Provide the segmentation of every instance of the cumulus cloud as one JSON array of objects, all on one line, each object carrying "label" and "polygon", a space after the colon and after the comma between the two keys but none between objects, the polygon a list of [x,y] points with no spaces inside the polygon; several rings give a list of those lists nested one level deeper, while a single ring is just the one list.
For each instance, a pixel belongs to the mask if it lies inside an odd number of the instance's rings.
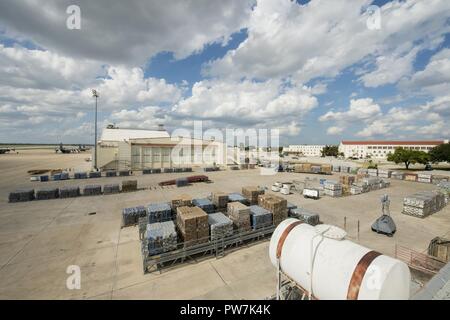
[{"label": "cumulus cloud", "polygon": [[10,47],[6,47],[0,43],[0,85],[4,85],[25,88],[35,88],[40,89],[53,88],[68,89],[86,85],[87,80],[92,82],[96,76],[101,75],[105,73],[100,63],[84,59],[74,59],[70,57],[60,55],[47,50],[33,49],[28,49],[20,46]]},{"label": "cumulus cloud", "polygon": [[[248,38],[235,49],[230,51],[223,57],[209,63],[204,69],[207,74],[216,76],[260,78],[283,77],[290,76],[301,84],[317,77],[334,77],[343,69],[366,58],[376,59],[378,66],[375,72],[365,78],[365,82],[371,86],[398,81],[398,76],[388,70],[388,66],[398,61],[402,62],[401,74],[408,73],[414,55],[413,44],[418,40],[436,45],[444,40],[442,36],[450,30],[447,22],[449,7],[446,0],[418,1],[393,1],[382,6],[381,11],[382,21],[381,30],[369,30],[366,26],[367,15],[364,10],[372,2],[367,0],[347,1],[312,1],[302,6],[294,1],[273,0],[275,1],[258,1],[251,15],[248,25]],[[409,48],[408,54],[397,57],[390,57],[399,48]]]},{"label": "cumulus cloud", "polygon": [[[41,46],[68,55],[96,60],[113,64],[141,65],[149,58],[159,52],[165,51],[174,52],[176,58],[182,58],[199,51],[207,44],[216,41],[226,43],[231,34],[243,28],[250,12],[253,0],[212,1],[206,0],[167,1],[153,0],[128,0],[125,5],[111,5],[110,0],[79,0],[75,2],[67,0],[29,1],[19,1],[10,0],[0,2],[0,20],[8,35],[30,39]],[[67,6],[77,4],[81,11],[81,30],[70,30],[66,28],[66,20],[69,16],[66,12]]]},{"label": "cumulus cloud", "polygon": [[302,87],[288,86],[279,81],[273,81],[257,82],[248,80],[240,81],[222,81],[212,80],[197,82],[192,89],[192,95],[176,104],[173,110],[177,116],[190,117],[196,119],[211,120],[220,125],[228,124],[247,127],[252,126],[268,128],[276,127],[292,129],[284,130],[290,134],[299,133],[293,127],[299,125],[299,120],[306,114],[318,105],[317,100],[309,91]]},{"label": "cumulus cloud", "polygon": [[448,48],[443,49],[432,57],[426,67],[422,70],[415,73],[408,79],[401,81],[399,85],[401,89],[405,90],[421,91],[425,93],[437,95],[444,95],[448,93],[450,88],[450,49]]},{"label": "cumulus cloud", "polygon": [[341,134],[344,130],[344,128],[335,126],[334,126],[327,128],[327,134],[330,135],[337,135]]},{"label": "cumulus cloud", "polygon": [[335,121],[348,123],[349,122],[359,120],[369,120],[378,115],[381,111],[380,106],[374,102],[372,98],[364,98],[362,99],[351,99],[349,108],[347,111],[339,112],[330,111],[323,115],[319,117],[319,121],[328,121],[333,120]]}]

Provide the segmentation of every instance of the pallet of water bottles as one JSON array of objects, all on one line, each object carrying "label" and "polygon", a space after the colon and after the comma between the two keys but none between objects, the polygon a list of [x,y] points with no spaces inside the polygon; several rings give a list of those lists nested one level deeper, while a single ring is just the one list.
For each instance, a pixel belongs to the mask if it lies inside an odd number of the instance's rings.
[{"label": "pallet of water bottles", "polygon": [[[66,180],[73,179],[88,179],[106,177],[120,177],[133,175],[133,171],[129,170],[115,170],[95,171],[83,172],[85,171],[75,172],[71,175],[68,171],[51,170],[49,174],[35,174],[30,177],[30,181],[37,181],[41,182]],[[161,168],[143,169],[142,172],[144,174],[171,173],[192,172],[192,167],[184,167],[182,168]]]},{"label": "pallet of water bottles", "polygon": [[53,187],[43,188],[36,190],[32,188],[19,189],[9,193],[8,202],[12,203],[17,202],[23,202],[35,200],[45,200],[69,198],[73,198],[81,196],[91,196],[115,194],[122,192],[126,192],[137,191],[137,180],[123,180],[121,186],[117,183],[101,185],[95,184],[86,185],[82,187],[78,186],[73,186]]}]

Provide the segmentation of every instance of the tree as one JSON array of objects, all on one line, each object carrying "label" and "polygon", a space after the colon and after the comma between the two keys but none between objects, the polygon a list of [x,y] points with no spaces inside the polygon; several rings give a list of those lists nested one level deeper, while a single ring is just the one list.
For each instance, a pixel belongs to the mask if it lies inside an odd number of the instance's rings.
[{"label": "tree", "polygon": [[450,143],[444,143],[446,144],[441,144],[437,146],[436,146],[429,151],[430,160],[433,162],[450,162]]},{"label": "tree", "polygon": [[327,144],[321,151],[322,157],[328,156],[332,156],[337,157],[339,153],[338,146],[332,145],[328,146]]},{"label": "tree", "polygon": [[409,170],[409,165],[412,164],[418,163],[422,164],[426,164],[429,162],[430,156],[426,152],[422,151],[405,149],[401,148],[397,148],[393,154],[391,153],[388,154],[387,160],[395,162],[396,164],[400,163],[404,163],[407,170],[408,168]]}]

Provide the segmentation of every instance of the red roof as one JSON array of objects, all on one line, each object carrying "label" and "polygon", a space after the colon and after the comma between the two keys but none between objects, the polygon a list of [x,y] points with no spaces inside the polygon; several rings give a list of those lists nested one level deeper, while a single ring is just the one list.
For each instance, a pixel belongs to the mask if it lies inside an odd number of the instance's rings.
[{"label": "red roof", "polygon": [[392,141],[372,140],[373,141],[368,140],[370,141],[342,141],[342,144],[347,145],[437,145],[445,143],[443,142],[445,141],[439,140],[435,140],[413,141]]}]

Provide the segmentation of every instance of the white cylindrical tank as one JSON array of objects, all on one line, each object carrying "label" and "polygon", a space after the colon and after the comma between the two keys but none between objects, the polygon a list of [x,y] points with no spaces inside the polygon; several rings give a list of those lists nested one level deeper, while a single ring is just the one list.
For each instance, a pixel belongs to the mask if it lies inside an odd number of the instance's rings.
[{"label": "white cylindrical tank", "polygon": [[378,254],[367,248],[346,239],[335,239],[331,237],[339,237],[339,233],[344,231],[334,226],[320,225],[314,227],[305,223],[298,224],[288,232],[284,231],[294,222],[300,223],[298,219],[289,218],[280,223],[273,233],[270,243],[269,253],[272,264],[277,268],[277,250],[281,244],[280,266],[281,270],[305,289],[312,293],[317,299],[347,299],[351,296],[355,299],[363,300],[368,299],[408,299],[410,292],[410,272],[408,266],[403,262],[385,255]]}]

